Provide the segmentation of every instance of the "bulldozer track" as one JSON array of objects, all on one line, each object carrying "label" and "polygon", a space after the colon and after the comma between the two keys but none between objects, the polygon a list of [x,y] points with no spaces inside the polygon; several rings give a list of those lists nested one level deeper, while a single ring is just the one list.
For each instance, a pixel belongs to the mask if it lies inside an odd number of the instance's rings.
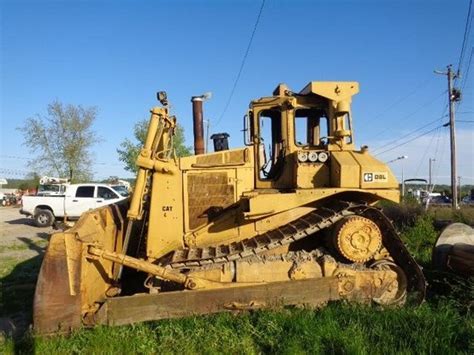
[{"label": "bulldozer track", "polygon": [[179,249],[173,252],[167,258],[163,265],[174,269],[193,268],[225,263],[260,255],[264,252],[295,242],[333,225],[340,220],[351,215],[359,215],[373,220],[379,227],[382,232],[383,246],[387,249],[394,260],[402,269],[406,275],[408,283],[407,288],[414,296],[414,303],[420,303],[424,298],[426,286],[424,277],[418,265],[404,245],[390,220],[379,209],[363,203],[357,203],[346,201],[333,201],[281,227],[241,241],[215,246]]},{"label": "bulldozer track", "polygon": [[332,225],[346,216],[353,214],[349,208],[357,206],[349,202],[337,201],[328,206],[321,207],[286,225],[264,233],[257,236],[228,244],[222,244],[218,246],[191,248],[182,249],[174,251],[168,262],[172,268],[195,267],[232,261],[257,255],[269,250],[274,249],[295,242],[328,227]]}]

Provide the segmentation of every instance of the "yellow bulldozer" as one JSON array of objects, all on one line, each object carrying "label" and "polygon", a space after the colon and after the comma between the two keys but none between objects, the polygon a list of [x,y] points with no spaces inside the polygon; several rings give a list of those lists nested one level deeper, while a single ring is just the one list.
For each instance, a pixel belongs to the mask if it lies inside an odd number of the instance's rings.
[{"label": "yellow bulldozer", "polygon": [[202,97],[193,97],[195,156],[176,158],[172,147],[177,118],[170,115],[166,92],[158,92],[159,106],[152,109],[145,143],[136,161],[138,169],[134,191],[128,205],[112,205],[86,212],[71,229],[52,235],[39,275],[34,302],[34,327],[38,333],[64,332],[79,327],[99,324],[118,325],[151,320],[228,311],[237,311],[288,306],[318,307],[332,300],[343,300],[391,305],[423,301],[425,293],[425,280],[419,267],[409,253],[388,219],[375,205],[379,200],[399,201],[399,184],[387,165],[373,157],[366,146],[356,150],[350,106],[352,98],[360,90],[357,82],[311,82],[297,94],[283,84],[278,85],[271,96],[252,101],[243,122],[244,148],[227,149],[227,144],[217,144],[218,150],[204,155],[202,120]]}]

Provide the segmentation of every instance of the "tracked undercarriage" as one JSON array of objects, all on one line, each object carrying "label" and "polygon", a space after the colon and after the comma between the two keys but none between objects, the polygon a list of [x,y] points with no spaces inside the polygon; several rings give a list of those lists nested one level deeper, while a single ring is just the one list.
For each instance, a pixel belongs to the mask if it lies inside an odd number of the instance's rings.
[{"label": "tracked undercarriage", "polygon": [[[118,325],[142,321],[228,311],[287,306],[318,307],[332,300],[373,302],[384,305],[399,305],[409,301],[419,303],[424,299],[425,281],[420,269],[408,252],[388,219],[373,205],[380,200],[399,201],[398,183],[387,166],[370,155],[367,148],[355,151],[351,127],[350,98],[359,90],[356,82],[323,83],[312,82],[297,95],[279,84],[272,97],[254,100],[244,122],[245,148],[202,154],[197,140],[195,156],[177,159],[173,156],[172,143],[176,119],[169,115],[166,95],[160,93],[158,97],[164,106],[153,108],[145,144],[137,160],[138,172],[133,195],[128,206],[111,206],[86,212],[73,228],[52,236],[38,279],[34,305],[34,327],[39,333],[49,333],[98,324]],[[202,98],[193,96],[194,113],[202,109]],[[298,132],[300,117],[304,119],[305,143]],[[270,142],[269,153],[264,143],[265,127],[271,127],[265,142]],[[323,120],[327,120],[327,132],[324,132]]]},{"label": "tracked undercarriage", "polygon": [[[357,297],[371,299],[384,304],[404,303],[407,290],[420,301],[424,298],[425,280],[419,268],[402,243],[392,225],[378,209],[366,205],[342,201],[334,201],[326,206],[321,206],[314,211],[284,226],[254,237],[230,244],[198,248],[188,248],[174,251],[159,261],[160,265],[183,272],[190,277],[206,278],[218,282],[250,283],[295,280],[336,276],[340,281],[339,294],[343,296],[360,293]],[[310,250],[290,251],[298,241],[307,242],[306,247],[320,246]],[[405,275],[410,275],[408,280]]]},{"label": "tracked undercarriage", "polygon": [[[174,251],[153,263],[134,257],[107,251],[96,241],[82,239],[76,234],[65,234],[65,245],[77,244],[76,255],[61,256],[48,271],[48,277],[60,282],[66,279],[57,274],[80,268],[82,263],[89,262],[93,264],[108,261],[147,273],[142,292],[150,293],[147,299],[143,294],[141,299],[147,306],[145,311],[129,297],[116,297],[123,291],[118,280],[109,282],[104,289],[102,298],[82,308],[81,317],[77,313],[81,301],[83,288],[78,282],[74,296],[57,293],[59,285],[55,283],[49,294],[40,289],[43,296],[54,298],[56,302],[49,300],[47,309],[36,304],[35,322],[38,328],[45,332],[65,330],[83,325],[116,324],[221,311],[256,309],[286,305],[299,305],[317,307],[330,301],[342,299],[361,302],[373,302],[384,305],[403,305],[409,295],[409,300],[416,304],[423,300],[425,291],[425,281],[420,269],[401,242],[392,225],[378,209],[362,204],[340,201],[334,201],[282,227],[240,242],[199,248],[187,248]],[[348,233],[340,227],[362,220],[375,229]],[[173,312],[163,307],[160,302],[169,302],[177,298],[186,305]],[[308,287],[318,293],[300,297],[301,287]],[[62,302],[71,302],[77,306],[65,314]],[[58,303],[62,313],[55,313],[50,303]],[[127,300],[136,306],[136,312],[129,310]],[[59,239],[50,241],[58,246],[64,243]],[[209,302],[216,296],[219,302],[211,306]],[[359,259],[362,255],[365,261],[359,262],[349,259]],[[48,324],[55,324],[53,329],[44,328]],[[341,247],[344,239],[350,247]],[[222,289],[233,289],[221,295]],[[59,317],[60,321],[51,321]]]}]

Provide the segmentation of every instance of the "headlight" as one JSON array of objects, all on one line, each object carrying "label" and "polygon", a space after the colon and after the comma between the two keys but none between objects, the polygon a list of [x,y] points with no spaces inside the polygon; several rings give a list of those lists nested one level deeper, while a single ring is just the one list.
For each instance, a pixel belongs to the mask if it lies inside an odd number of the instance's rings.
[{"label": "headlight", "polygon": [[318,153],[313,151],[311,152],[309,152],[308,156],[308,160],[311,162],[316,162],[318,159]]},{"label": "headlight", "polygon": [[299,163],[300,162],[306,162],[308,159],[308,153],[303,151],[299,151],[297,155]]},{"label": "headlight", "polygon": [[322,163],[326,162],[327,161],[329,157],[328,153],[324,152],[320,152],[318,156],[318,160]]}]

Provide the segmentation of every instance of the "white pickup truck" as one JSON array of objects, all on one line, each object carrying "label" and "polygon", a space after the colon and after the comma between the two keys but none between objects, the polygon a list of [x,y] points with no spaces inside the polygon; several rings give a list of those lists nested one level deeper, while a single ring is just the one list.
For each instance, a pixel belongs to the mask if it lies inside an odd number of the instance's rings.
[{"label": "white pickup truck", "polygon": [[22,206],[20,213],[34,218],[35,222],[38,227],[47,227],[52,225],[57,218],[78,219],[83,212],[103,206],[126,200],[127,198],[116,192],[111,188],[105,184],[74,184],[67,185],[63,195],[37,196],[22,196]]}]

